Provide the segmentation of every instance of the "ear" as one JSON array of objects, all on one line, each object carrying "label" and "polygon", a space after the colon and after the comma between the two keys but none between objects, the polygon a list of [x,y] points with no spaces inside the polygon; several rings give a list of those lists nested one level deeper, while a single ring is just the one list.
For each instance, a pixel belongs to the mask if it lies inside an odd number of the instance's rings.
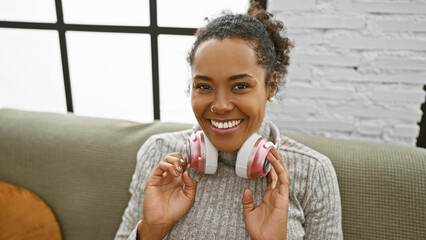
[{"label": "ear", "polygon": [[267,90],[267,98],[268,100],[274,97],[276,88],[277,86],[277,73],[278,72],[274,71],[271,76],[270,82],[268,83]]}]

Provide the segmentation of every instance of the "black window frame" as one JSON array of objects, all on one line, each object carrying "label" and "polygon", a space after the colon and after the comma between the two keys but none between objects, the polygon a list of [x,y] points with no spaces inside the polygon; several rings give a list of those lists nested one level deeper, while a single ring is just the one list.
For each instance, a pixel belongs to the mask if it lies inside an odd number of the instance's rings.
[{"label": "black window frame", "polygon": [[[103,32],[116,33],[130,33],[149,34],[151,42],[152,82],[154,120],[161,120],[160,111],[159,67],[158,48],[158,37],[160,34],[183,35],[193,36],[197,29],[193,28],[159,27],[157,23],[157,0],[149,0],[150,22],[150,26],[134,26],[112,25],[69,24],[64,23],[63,16],[62,0],[55,0],[57,21],[56,23],[22,22],[4,21],[0,21],[0,28],[7,28],[29,29],[46,30],[57,30],[59,34],[60,47],[66,102],[67,108],[67,112],[74,112],[71,87],[71,82],[69,70],[68,55],[65,35],[67,31]],[[266,4],[267,0],[261,0],[260,3],[266,10]]]}]

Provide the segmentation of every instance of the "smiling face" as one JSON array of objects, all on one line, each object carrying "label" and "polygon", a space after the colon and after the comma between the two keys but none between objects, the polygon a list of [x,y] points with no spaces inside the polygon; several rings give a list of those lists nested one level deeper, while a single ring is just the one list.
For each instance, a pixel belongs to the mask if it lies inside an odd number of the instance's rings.
[{"label": "smiling face", "polygon": [[[265,82],[266,70],[256,62],[256,54],[251,45],[245,40],[227,38],[223,40],[211,39],[201,43],[195,53],[192,68],[192,76],[193,80],[192,84],[191,99],[193,111],[200,126],[215,147],[222,151],[229,152],[237,150],[260,126],[264,118],[265,106],[267,99],[274,96],[274,87],[266,86]],[[276,74],[274,73],[272,78],[276,79]],[[210,111],[214,105],[214,112]]]}]

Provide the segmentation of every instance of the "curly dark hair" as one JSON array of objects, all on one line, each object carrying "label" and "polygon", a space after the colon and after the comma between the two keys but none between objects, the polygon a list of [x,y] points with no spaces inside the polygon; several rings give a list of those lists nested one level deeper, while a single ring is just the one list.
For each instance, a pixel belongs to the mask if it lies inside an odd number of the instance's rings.
[{"label": "curly dark hair", "polygon": [[[188,55],[187,61],[192,66],[195,53],[201,43],[207,40],[212,39],[222,40],[226,38],[238,38],[246,41],[253,46],[257,56],[257,63],[266,69],[265,85],[274,85],[276,93],[279,90],[280,86],[284,86],[285,82],[284,76],[287,74],[287,68],[289,65],[289,53],[294,44],[284,35],[286,31],[282,22],[274,19],[272,14],[263,9],[258,2],[252,1],[248,10],[247,14],[227,14],[211,21],[203,28],[198,29],[196,35],[196,39]],[[271,76],[275,70],[277,73],[277,83],[272,81]]]}]

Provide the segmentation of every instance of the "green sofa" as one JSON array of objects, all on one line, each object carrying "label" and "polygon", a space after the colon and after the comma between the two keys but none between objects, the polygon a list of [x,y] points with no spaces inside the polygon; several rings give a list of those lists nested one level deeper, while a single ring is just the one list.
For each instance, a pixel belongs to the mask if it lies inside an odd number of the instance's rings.
[{"label": "green sofa", "polygon": [[[103,239],[113,239],[121,221],[122,214],[130,197],[128,190],[135,164],[136,154],[139,148],[150,135],[190,128],[188,124],[155,122],[147,124],[142,124],[129,121],[79,117],[69,114],[63,114],[32,112],[9,109],[0,109],[0,181],[27,188],[42,198],[53,210],[61,227],[64,240]],[[419,148],[341,140],[295,134],[285,134],[330,157],[337,173],[342,201],[343,229],[345,239],[426,239],[426,150]]]}]

